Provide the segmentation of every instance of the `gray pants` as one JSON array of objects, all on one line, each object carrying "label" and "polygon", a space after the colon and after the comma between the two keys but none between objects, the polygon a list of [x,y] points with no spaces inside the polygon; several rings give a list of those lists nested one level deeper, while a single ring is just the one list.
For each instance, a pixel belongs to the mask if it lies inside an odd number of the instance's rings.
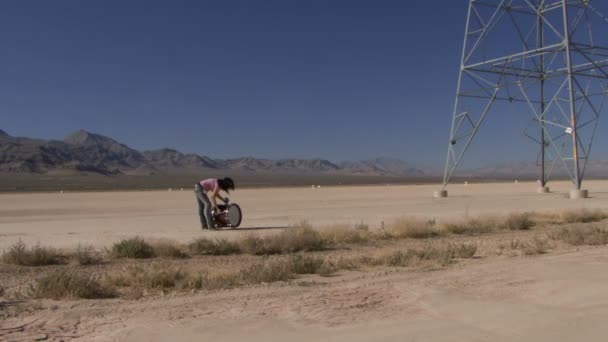
[{"label": "gray pants", "polygon": [[199,216],[202,229],[211,228],[215,228],[215,226],[212,215],[211,211],[212,205],[207,195],[199,184],[195,184],[194,190],[197,200],[199,211]]}]

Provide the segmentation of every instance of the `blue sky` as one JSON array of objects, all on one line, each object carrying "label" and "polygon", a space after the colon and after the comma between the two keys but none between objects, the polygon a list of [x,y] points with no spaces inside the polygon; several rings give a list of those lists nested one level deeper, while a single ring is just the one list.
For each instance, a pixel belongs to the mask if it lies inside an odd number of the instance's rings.
[{"label": "blue sky", "polygon": [[[321,157],[336,161],[385,156],[398,158],[423,165],[443,166],[456,86],[467,5],[467,0],[408,1],[400,0],[352,0],[166,1],[146,0],[50,1],[8,0],[0,3],[0,39],[3,48],[0,57],[0,128],[14,135],[58,139],[80,128],[110,136],[139,150],[169,147],[216,157]],[[536,159],[535,146],[522,137],[521,131],[528,123],[529,116],[506,113],[491,116],[466,162],[471,165]],[[594,156],[602,156],[608,141],[600,137]]]}]

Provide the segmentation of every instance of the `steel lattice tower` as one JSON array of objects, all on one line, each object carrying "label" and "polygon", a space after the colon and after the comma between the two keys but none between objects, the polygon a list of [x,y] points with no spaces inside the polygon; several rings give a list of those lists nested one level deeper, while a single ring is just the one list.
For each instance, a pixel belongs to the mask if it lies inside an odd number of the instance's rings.
[{"label": "steel lattice tower", "polygon": [[496,110],[497,105],[504,103],[521,107],[521,112],[531,113],[531,124],[523,133],[539,145],[540,182],[544,190],[556,167],[561,167],[574,183],[575,189],[570,195],[586,197],[586,192],[581,189],[595,133],[608,91],[608,19],[593,6],[594,0],[470,0],[458,87],[453,116],[442,188],[435,196],[447,196],[447,186],[487,116]]}]

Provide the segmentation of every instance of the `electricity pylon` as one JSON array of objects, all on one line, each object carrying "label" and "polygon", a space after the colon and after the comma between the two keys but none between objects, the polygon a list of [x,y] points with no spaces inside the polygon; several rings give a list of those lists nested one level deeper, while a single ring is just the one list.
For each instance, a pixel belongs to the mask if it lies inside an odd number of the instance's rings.
[{"label": "electricity pylon", "polygon": [[443,180],[443,188],[436,196],[447,196],[446,188],[486,118],[496,110],[496,103],[509,103],[519,106],[532,115],[535,133],[523,132],[540,146],[539,161],[541,187],[545,189],[555,167],[561,167],[575,185],[570,197],[586,197],[586,191],[581,190],[592,146],[593,140],[608,91],[608,19],[593,5],[598,2],[591,0],[470,0],[457,92]]}]

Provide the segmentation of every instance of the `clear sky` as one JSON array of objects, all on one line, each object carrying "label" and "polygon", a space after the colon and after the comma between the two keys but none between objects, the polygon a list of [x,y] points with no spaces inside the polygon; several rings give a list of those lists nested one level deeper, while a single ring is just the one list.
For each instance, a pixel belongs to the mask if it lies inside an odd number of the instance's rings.
[{"label": "clear sky", "polygon": [[[80,128],[110,136],[139,150],[166,147],[217,157],[321,157],[336,161],[384,156],[393,157],[423,165],[443,166],[453,106],[468,0],[413,1],[409,0],[223,0],[219,1],[135,0],[60,0],[52,1],[8,0],[0,2],[0,128],[14,135],[58,139]],[[470,165],[536,159],[535,146],[520,134],[531,116],[498,113],[489,119],[468,159]],[[608,139],[600,137],[594,156],[604,157]]]}]

